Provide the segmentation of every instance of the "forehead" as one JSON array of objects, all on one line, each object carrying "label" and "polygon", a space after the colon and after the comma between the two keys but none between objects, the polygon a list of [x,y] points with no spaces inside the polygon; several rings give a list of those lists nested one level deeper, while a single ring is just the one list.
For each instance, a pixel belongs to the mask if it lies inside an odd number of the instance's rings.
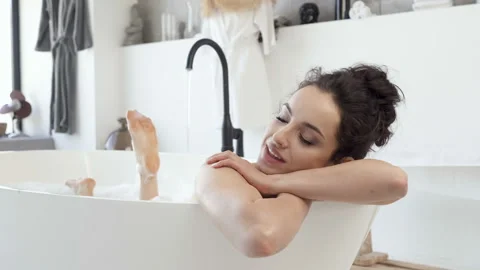
[{"label": "forehead", "polygon": [[303,122],[307,122],[319,128],[328,137],[333,137],[338,128],[341,119],[339,110],[333,99],[332,95],[323,91],[322,91],[315,86],[306,86],[295,93],[290,99],[288,103],[292,109],[293,116]]}]

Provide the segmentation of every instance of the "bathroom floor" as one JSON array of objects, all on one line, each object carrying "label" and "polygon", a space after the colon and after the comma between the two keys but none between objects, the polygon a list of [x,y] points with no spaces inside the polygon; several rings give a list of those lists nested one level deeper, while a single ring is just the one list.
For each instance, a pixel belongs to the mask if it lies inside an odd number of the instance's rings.
[{"label": "bathroom floor", "polygon": [[[367,267],[358,266],[354,266],[350,269],[353,270],[413,270],[413,269],[417,270],[418,269],[413,268],[409,268],[397,267],[381,265],[377,265],[373,266]],[[425,268],[425,270],[429,269],[427,268]],[[420,269],[418,270],[423,270],[424,269]]]},{"label": "bathroom floor", "polygon": [[353,265],[351,269],[352,270],[447,270],[447,269],[429,266],[410,263],[406,262],[402,262],[398,261],[388,260],[388,261],[384,263],[380,263],[375,265],[366,267]]},{"label": "bathroom floor", "polygon": [[371,269],[380,270],[405,270],[409,268],[388,267],[390,266],[380,265],[376,265],[374,266],[367,267],[357,266],[352,266],[351,270],[373,270]]}]

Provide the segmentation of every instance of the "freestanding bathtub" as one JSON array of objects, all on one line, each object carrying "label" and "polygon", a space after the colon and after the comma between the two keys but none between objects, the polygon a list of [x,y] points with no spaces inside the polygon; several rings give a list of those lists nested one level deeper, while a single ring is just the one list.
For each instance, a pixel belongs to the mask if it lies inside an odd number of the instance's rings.
[{"label": "freestanding bathtub", "polygon": [[[334,203],[316,202],[313,206],[299,233],[290,245],[283,251],[271,257],[254,259],[245,257],[233,248],[194,201],[142,201],[63,195],[34,191],[23,191],[5,187],[8,183],[33,182],[63,185],[66,179],[89,176],[97,180],[97,187],[137,182],[133,152],[105,151],[79,152],[73,151],[45,151],[0,152],[1,177],[0,186],[0,269],[97,270],[103,269],[120,270],[141,270],[145,269],[180,270],[194,269],[209,270],[264,270],[268,269],[283,270],[301,269],[306,270],[349,270],[360,246],[370,227],[377,211],[377,207]],[[198,168],[204,161],[206,157],[186,154],[161,153],[161,173],[162,179],[159,185],[160,193],[172,195],[181,193],[186,194],[193,192],[193,181]]]}]

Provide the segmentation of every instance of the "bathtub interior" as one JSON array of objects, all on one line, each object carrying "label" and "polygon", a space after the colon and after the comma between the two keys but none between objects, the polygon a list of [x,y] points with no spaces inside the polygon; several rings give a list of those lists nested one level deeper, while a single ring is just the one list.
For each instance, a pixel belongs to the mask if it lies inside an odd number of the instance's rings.
[{"label": "bathtub interior", "polygon": [[[7,188],[20,189],[27,192],[44,192],[59,195],[70,195],[65,184],[65,180],[89,177],[95,179],[97,184],[94,190],[98,190],[99,198],[116,188],[123,188],[113,192],[125,192],[125,190],[138,190],[139,178],[137,173],[135,157],[132,151],[88,151],[40,150],[38,151],[4,152],[0,153],[0,165],[4,168],[0,182],[0,186]],[[193,202],[194,182],[195,177],[201,165],[205,162],[206,156],[196,155],[159,152],[161,163],[158,177],[160,196],[168,197],[170,201],[189,203]],[[115,194],[114,199],[134,199],[134,197],[120,194]]]}]

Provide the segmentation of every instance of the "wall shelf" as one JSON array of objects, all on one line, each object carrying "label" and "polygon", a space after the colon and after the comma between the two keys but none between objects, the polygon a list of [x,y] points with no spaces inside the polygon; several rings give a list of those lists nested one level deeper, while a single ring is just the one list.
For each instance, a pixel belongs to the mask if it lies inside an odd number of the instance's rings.
[{"label": "wall shelf", "polygon": [[[389,20],[394,19],[409,20],[410,17],[425,16],[430,14],[443,13],[456,12],[460,12],[464,10],[479,8],[477,4],[466,4],[464,5],[454,6],[446,8],[441,8],[428,10],[416,11],[411,11],[395,13],[391,14],[379,15],[361,20],[354,20],[350,19],[346,20],[341,20],[321,21],[316,23],[300,25],[295,25],[282,27],[278,29],[278,35],[280,35],[284,32],[300,31],[307,30],[313,28],[332,25],[353,24],[361,24],[365,22],[372,21],[379,23],[388,23]],[[125,46],[122,48],[127,49],[131,47],[135,47],[152,44],[174,43],[183,42],[190,42],[197,38],[187,38],[183,39],[164,41],[160,41],[148,42],[140,44]]]}]

